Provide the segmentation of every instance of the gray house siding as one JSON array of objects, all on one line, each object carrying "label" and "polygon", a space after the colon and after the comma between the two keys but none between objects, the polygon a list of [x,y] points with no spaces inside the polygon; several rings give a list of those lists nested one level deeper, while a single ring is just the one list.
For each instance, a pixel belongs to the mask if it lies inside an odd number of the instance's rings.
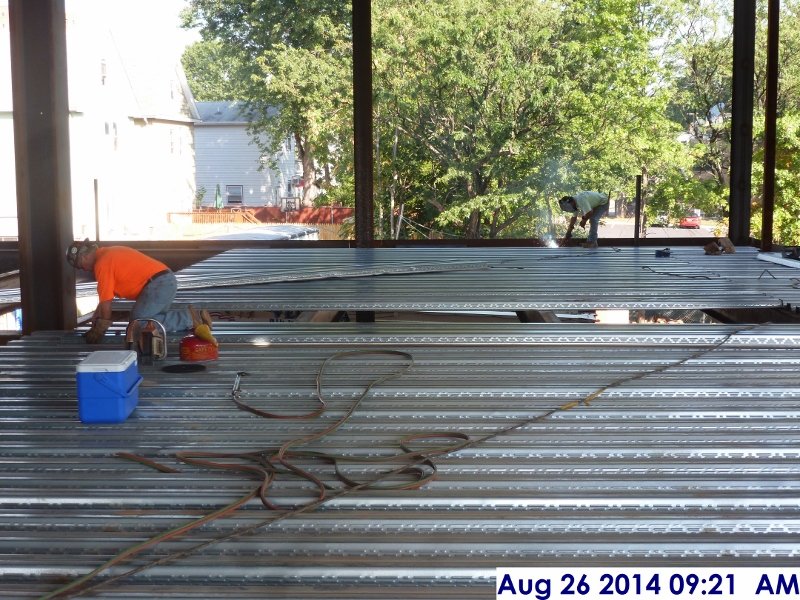
[{"label": "gray house siding", "polygon": [[218,184],[222,195],[223,206],[283,206],[288,198],[295,198],[300,194],[295,185],[299,167],[295,159],[292,140],[288,138],[283,142],[281,150],[273,157],[279,169],[274,171],[268,164],[262,164],[262,157],[258,146],[252,143],[247,131],[247,124],[238,113],[238,105],[230,103],[197,102],[197,107],[202,119],[195,127],[196,186],[198,190],[206,189],[201,204],[207,208],[215,205],[216,188]]}]

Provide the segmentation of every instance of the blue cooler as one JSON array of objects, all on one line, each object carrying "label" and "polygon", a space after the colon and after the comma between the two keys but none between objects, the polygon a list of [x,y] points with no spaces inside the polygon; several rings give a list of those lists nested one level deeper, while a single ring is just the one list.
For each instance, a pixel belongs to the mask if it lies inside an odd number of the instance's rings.
[{"label": "blue cooler", "polygon": [[136,351],[122,350],[120,351],[96,351],[91,353],[77,366],[76,373],[79,416],[82,423],[116,423],[125,421],[138,404],[138,387],[143,378],[138,374]]}]

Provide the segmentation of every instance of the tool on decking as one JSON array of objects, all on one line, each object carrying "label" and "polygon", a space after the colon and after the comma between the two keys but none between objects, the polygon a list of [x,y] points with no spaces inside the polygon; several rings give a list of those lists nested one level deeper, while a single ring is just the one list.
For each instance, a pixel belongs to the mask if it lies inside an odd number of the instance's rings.
[{"label": "tool on decking", "polygon": [[154,319],[147,318],[131,320],[126,329],[126,348],[137,352],[140,364],[150,364],[154,361],[164,360],[167,356],[167,335],[163,324]]}]

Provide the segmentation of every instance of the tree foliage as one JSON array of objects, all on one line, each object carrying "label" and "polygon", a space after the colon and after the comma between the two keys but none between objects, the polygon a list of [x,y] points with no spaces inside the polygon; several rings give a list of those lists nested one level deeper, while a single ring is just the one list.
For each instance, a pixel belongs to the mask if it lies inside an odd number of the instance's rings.
[{"label": "tree foliage", "polygon": [[[217,49],[226,66],[221,71],[239,73],[239,82],[234,88],[247,103],[254,117],[250,130],[256,142],[266,156],[274,155],[286,137],[293,137],[296,155],[303,165],[304,197],[311,199],[331,184],[336,174],[330,170],[339,167],[344,174],[348,173],[347,165],[352,163],[351,143],[343,143],[348,131],[352,140],[352,50],[350,30],[350,0],[192,0],[184,14],[184,25],[199,27],[204,44]],[[215,78],[213,71],[205,75]]]},{"label": "tree foliage", "polygon": [[669,153],[674,127],[664,116],[667,95],[656,85],[662,77],[659,63],[648,47],[669,26],[658,3],[627,1],[601,3],[587,0],[558,3],[541,0],[522,3],[512,0],[462,0],[396,3],[376,0],[373,46],[375,53],[377,125],[381,141],[399,137],[399,146],[383,143],[379,155],[382,172],[389,171],[387,189],[392,202],[407,204],[419,214],[438,212],[434,224],[447,231],[470,237],[541,234],[543,222],[549,226],[553,198],[578,187],[619,191],[644,164],[657,164]]},{"label": "tree foliage", "polygon": [[[778,71],[778,117],[776,125],[776,139],[775,205],[773,219],[773,241],[786,245],[800,245],[800,59],[800,0],[785,0],[781,3]],[[753,195],[753,209],[751,223],[752,234],[760,239],[762,234],[764,159],[764,123],[766,88],[766,6],[758,4],[756,74],[756,108],[754,116]]]},{"label": "tree foliage", "polygon": [[[692,207],[724,216],[730,175],[731,47],[731,2],[723,0],[372,0],[375,158],[375,195],[378,236],[543,237],[556,234],[560,219],[553,200],[578,189],[597,189],[623,201],[633,195],[634,176],[644,174],[649,215],[665,212],[677,217]],[[224,99],[234,94],[256,111],[251,133],[268,156],[288,136],[293,137],[308,190],[351,205],[353,193],[352,120],[352,64],[350,0],[191,0],[185,22],[201,26],[203,41],[185,55],[186,69],[198,99]],[[800,200],[796,181],[797,117],[800,112],[800,0],[785,0],[782,10],[779,155],[783,154],[778,182],[780,202],[776,220],[781,235],[794,236]],[[763,112],[765,15],[759,7],[756,107]],[[763,146],[757,126],[756,152]],[[760,174],[754,165],[754,184]]]},{"label": "tree foliage", "polygon": [[226,46],[215,40],[198,42],[188,47],[182,57],[182,64],[188,79],[191,83],[191,88],[195,99],[199,101],[209,101],[236,100],[242,98],[242,82],[247,79],[247,72],[241,60],[241,55],[229,52]]}]

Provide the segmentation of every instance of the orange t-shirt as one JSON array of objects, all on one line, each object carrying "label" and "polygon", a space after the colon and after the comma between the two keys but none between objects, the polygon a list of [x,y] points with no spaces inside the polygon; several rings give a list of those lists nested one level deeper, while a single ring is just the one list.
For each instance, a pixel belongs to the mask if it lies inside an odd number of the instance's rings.
[{"label": "orange t-shirt", "polygon": [[100,302],[111,300],[115,297],[133,300],[137,298],[148,281],[154,274],[167,269],[166,265],[132,248],[124,246],[110,246],[97,249],[94,273],[97,283],[97,289]]}]

